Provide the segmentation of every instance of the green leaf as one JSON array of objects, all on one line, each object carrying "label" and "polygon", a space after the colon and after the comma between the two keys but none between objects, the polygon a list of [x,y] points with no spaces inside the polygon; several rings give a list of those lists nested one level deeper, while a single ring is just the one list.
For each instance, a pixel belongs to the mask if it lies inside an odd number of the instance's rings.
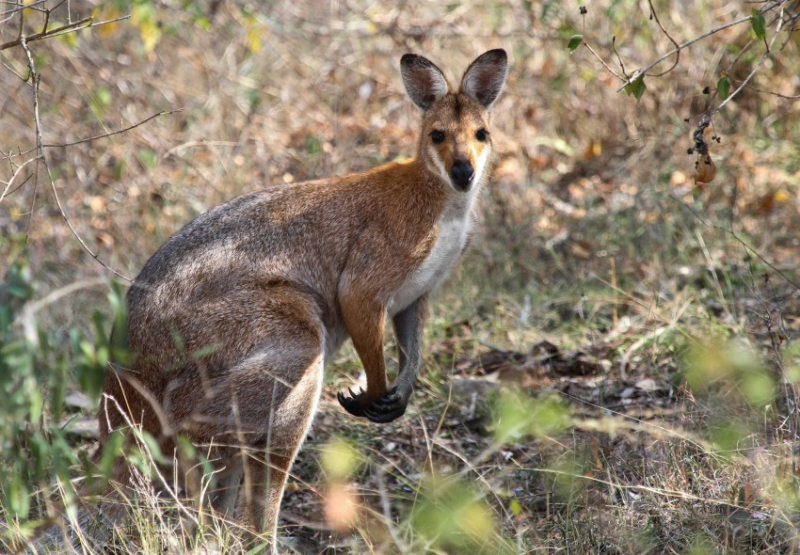
[{"label": "green leaf", "polygon": [[751,13],[752,13],[752,28],[755,35],[759,40],[766,40],[766,24],[764,16],[757,9],[753,9]]},{"label": "green leaf", "polygon": [[[115,461],[119,457],[123,455],[124,442],[125,438],[121,432],[115,431],[108,436],[103,445],[101,459],[98,468],[102,477],[107,480],[111,475]],[[109,410],[115,410],[112,406]]]},{"label": "green leaf", "polygon": [[721,100],[725,100],[729,95],[731,86],[731,82],[728,76],[724,76],[719,79],[717,85],[717,89],[719,96]]},{"label": "green leaf", "polygon": [[6,500],[7,506],[10,511],[11,515],[21,518],[26,518],[30,509],[30,498],[22,477],[19,474],[11,478],[11,481],[6,492]]},{"label": "green leaf", "polygon": [[155,168],[158,164],[158,155],[151,150],[144,148],[137,151],[136,155],[138,159],[146,169],[151,169]]},{"label": "green leaf", "polygon": [[156,463],[164,465],[169,464],[169,461],[162,452],[158,442],[151,434],[142,430],[141,435],[143,441],[146,445],[152,458]]},{"label": "green leaf", "polygon": [[636,79],[625,86],[624,90],[627,94],[636,96],[637,101],[640,101],[642,96],[646,90],[646,86],[644,82],[644,75],[639,75]]},{"label": "green leaf", "polygon": [[567,47],[570,52],[574,52],[583,42],[583,35],[577,34],[572,36],[569,40]]}]

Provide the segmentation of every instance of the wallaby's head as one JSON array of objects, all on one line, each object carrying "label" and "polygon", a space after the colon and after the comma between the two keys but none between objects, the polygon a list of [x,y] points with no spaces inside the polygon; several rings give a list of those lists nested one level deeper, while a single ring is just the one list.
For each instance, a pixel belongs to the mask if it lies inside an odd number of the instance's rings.
[{"label": "wallaby's head", "polygon": [[405,54],[401,60],[401,73],[405,87],[411,99],[423,110],[422,131],[420,141],[419,156],[429,170],[450,185],[457,191],[467,192],[482,179],[491,154],[491,136],[488,124],[488,110],[501,92],[507,73],[507,55],[503,49],[494,49],[483,54],[473,61],[464,74],[458,92],[453,91],[442,72],[426,58],[412,54]]}]

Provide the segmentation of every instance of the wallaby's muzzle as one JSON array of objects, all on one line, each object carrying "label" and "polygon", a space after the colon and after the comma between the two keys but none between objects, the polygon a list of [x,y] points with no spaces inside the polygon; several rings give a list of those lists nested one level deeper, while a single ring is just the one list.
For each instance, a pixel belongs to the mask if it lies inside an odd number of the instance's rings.
[{"label": "wallaby's muzzle", "polygon": [[475,172],[469,161],[457,160],[453,165],[450,174],[452,182],[457,191],[466,192],[471,188],[472,180]]}]

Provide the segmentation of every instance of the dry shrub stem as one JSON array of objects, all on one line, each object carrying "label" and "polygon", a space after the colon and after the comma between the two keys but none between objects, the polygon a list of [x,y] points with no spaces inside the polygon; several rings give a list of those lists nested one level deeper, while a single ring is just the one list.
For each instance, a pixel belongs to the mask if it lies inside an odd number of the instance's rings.
[{"label": "dry shrub stem", "polygon": [[610,67],[599,55],[591,46],[585,39],[583,43],[587,48],[603,66],[610,74],[614,76],[621,81],[626,81],[627,77],[628,76],[624,76],[624,65],[623,67],[620,59],[620,64],[622,68],[623,75],[621,75],[613,71]]},{"label": "dry shrub stem", "polygon": [[39,33],[33,34],[26,38],[22,35],[16,39],[7,42],[0,45],[0,51],[17,46],[22,45],[23,41],[32,42],[52,37],[69,30],[77,31],[81,28],[90,26],[93,18],[89,17],[78,21],[64,25],[55,29],[45,30]]},{"label": "dry shrub stem", "polygon": [[[97,140],[125,133],[161,116],[183,112],[182,108],[169,110],[163,110],[127,127],[118,129],[118,130],[100,134],[90,137],[66,143],[54,144],[43,144],[41,148],[64,148],[80,144],[88,143]],[[21,153],[24,155],[33,151],[31,150]]]},{"label": "dry shrub stem", "polygon": [[[110,266],[100,259],[98,254],[92,251],[78,233],[66,214],[53,179],[52,172],[44,153],[44,143],[41,128],[41,124],[39,112],[39,90],[40,76],[36,70],[35,64],[24,33],[20,38],[20,45],[23,49],[27,57],[32,87],[36,142],[36,153],[37,167],[40,160],[44,164],[47,174],[49,183],[60,214],[74,236],[84,250],[101,265],[118,277],[128,282],[133,281]],[[36,188],[38,181],[38,176],[34,182],[34,201]],[[30,215],[32,219],[33,210]]]},{"label": "dry shrub stem", "polygon": [[784,21],[784,11],[782,7],[778,18],[778,22],[774,33],[765,53],[749,74],[736,89],[713,110],[709,113],[712,115],[719,112],[730,100],[739,94],[761,67],[766,60],[771,56],[772,48]]},{"label": "dry shrub stem", "polygon": [[663,33],[674,45],[678,50],[673,65],[665,71],[661,73],[651,75],[654,77],[661,77],[671,72],[679,64],[680,58],[680,46],[676,40],[672,37],[661,22],[654,6],[652,0],[648,0],[648,1],[652,16]]},{"label": "dry shrub stem", "polygon": [[36,155],[18,166],[7,183],[0,197],[0,203],[7,196],[15,179],[29,163],[35,162],[36,166],[34,173],[35,179],[28,224],[30,230],[38,182],[38,167],[40,162],[44,164],[50,186],[60,213],[72,234],[87,253],[102,266],[118,277],[128,282],[133,281],[100,259],[98,253],[93,252],[79,234],[66,214],[57,190],[50,167],[44,152],[44,148],[63,148],[127,132],[159,116],[174,113],[181,110],[162,111],[126,128],[64,144],[45,144],[43,139],[39,109],[39,88],[41,76],[37,71],[29,45],[29,42],[51,38],[83,29],[107,24],[127,19],[130,15],[95,23],[91,17],[86,18],[52,29],[47,29],[52,11],[65,2],[61,2],[53,8],[44,10],[45,21],[41,32],[28,36],[24,35],[24,9],[33,7],[26,6],[18,10],[12,10],[3,14],[20,12],[19,38],[0,44],[0,51],[17,46],[21,47],[27,57],[29,74],[26,80],[31,82],[36,142],[36,148],[19,154],[24,155],[34,151]]},{"label": "dry shrub stem", "polygon": [[691,213],[696,220],[701,223],[704,227],[721,231],[729,235],[749,252],[755,255],[764,265],[768,267],[798,291],[800,291],[800,283],[792,279],[787,273],[783,271],[770,261],[756,249],[739,236],[731,226],[727,227],[715,224],[708,221],[697,211],[672,194],[667,196],[674,201],[680,206]]},{"label": "dry shrub stem", "polygon": [[754,16],[747,16],[728,23],[706,32],[684,43],[658,58],[643,68],[635,72],[622,86],[617,89],[617,92],[620,92],[638,78],[642,76],[646,76],[648,71],[668,58],[673,55],[678,54],[684,49],[706,38],[726,29],[752,20]]}]

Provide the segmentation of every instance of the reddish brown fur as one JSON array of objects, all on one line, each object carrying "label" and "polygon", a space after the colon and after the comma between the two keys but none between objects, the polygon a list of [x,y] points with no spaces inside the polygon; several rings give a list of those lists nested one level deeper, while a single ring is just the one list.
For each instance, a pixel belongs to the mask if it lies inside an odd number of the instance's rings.
[{"label": "reddish brown fur", "polygon": [[[405,409],[421,356],[421,333],[428,291],[446,274],[465,245],[473,200],[484,176],[478,175],[471,194],[456,190],[440,172],[431,154],[430,131],[440,128],[448,139],[433,148],[449,174],[455,159],[469,160],[474,167],[491,141],[476,141],[476,130],[488,127],[487,108],[463,92],[438,97],[425,87],[442,81],[429,61],[404,78],[408,89],[434,100],[424,113],[418,157],[406,163],[392,163],[358,174],[265,189],[241,196],[200,216],[168,240],[146,264],[128,294],[129,317],[128,344],[135,357],[130,367],[108,373],[103,390],[123,407],[122,413],[107,402],[100,414],[101,440],[130,420],[158,438],[164,453],[172,454],[179,434],[204,447],[232,491],[218,506],[231,508],[254,529],[274,533],[286,475],[309,427],[320,392],[323,364],[350,336],[367,374],[367,392],[339,400],[351,413],[381,422],[397,418]],[[383,348],[385,316],[393,316],[400,349],[401,374],[394,390],[387,389]],[[494,50],[478,59],[502,74],[489,102],[498,94],[505,76],[505,53]],[[245,486],[243,495],[234,490],[242,478]]]},{"label": "reddish brown fur", "polygon": [[[426,140],[434,129],[444,130],[447,139],[441,144],[433,145],[444,164],[446,172],[450,173],[456,159],[469,160],[474,168],[477,164],[477,160],[484,148],[490,148],[489,144],[475,140],[475,134],[479,129],[488,127],[486,109],[463,93],[449,95],[430,109],[430,113],[425,119],[421,136],[422,143]],[[453,116],[457,109],[461,116],[457,120]]]}]

